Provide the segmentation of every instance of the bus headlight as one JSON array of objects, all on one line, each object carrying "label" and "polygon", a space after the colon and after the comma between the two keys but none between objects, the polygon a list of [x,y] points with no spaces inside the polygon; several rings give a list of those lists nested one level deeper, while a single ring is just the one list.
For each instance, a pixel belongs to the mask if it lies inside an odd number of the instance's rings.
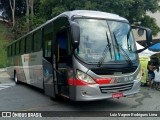
[{"label": "bus headlight", "polygon": [[93,83],[91,84],[96,83],[90,76],[85,73],[78,70],[77,71],[77,77],[78,79],[87,83]]}]

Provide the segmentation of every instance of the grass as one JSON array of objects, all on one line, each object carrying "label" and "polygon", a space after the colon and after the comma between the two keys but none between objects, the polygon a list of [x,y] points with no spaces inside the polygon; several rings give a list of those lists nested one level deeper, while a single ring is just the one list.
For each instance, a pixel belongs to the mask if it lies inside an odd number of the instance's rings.
[{"label": "grass", "polygon": [[7,46],[10,41],[9,36],[8,27],[9,26],[4,23],[1,23],[0,21],[0,68],[2,68],[6,67],[7,53]]}]

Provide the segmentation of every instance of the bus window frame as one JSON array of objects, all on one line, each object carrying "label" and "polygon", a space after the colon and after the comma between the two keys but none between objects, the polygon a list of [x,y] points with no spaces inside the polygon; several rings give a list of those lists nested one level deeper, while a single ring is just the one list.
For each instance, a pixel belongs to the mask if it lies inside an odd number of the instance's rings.
[{"label": "bus window frame", "polygon": [[[31,34],[25,37],[25,53],[28,54],[33,52],[32,48],[33,42],[32,38],[32,34]],[[27,47],[28,43],[30,45],[30,49],[26,49],[29,47]],[[28,40],[28,41],[27,42],[27,40]],[[29,41],[31,42],[28,42]]]},{"label": "bus window frame", "polygon": [[15,43],[13,43],[12,46],[12,56],[15,56]]}]

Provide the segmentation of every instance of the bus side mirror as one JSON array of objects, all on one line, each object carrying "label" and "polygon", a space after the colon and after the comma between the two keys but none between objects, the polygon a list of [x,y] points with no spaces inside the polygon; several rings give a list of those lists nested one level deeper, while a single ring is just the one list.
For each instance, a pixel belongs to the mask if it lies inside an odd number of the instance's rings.
[{"label": "bus side mirror", "polygon": [[72,47],[75,49],[79,46],[80,42],[80,29],[79,25],[75,22],[72,22],[71,25],[71,31],[72,43]]},{"label": "bus side mirror", "polygon": [[146,46],[142,49],[137,50],[134,52],[139,53],[143,51],[149,47],[152,43],[152,31],[148,28],[137,26],[131,26],[132,31],[135,39],[136,41],[141,40],[145,40],[146,44]]},{"label": "bus side mirror", "polygon": [[152,30],[148,28],[146,30],[146,36],[147,40],[146,41],[148,46],[150,46],[152,43]]},{"label": "bus side mirror", "polygon": [[[146,40],[147,47],[148,45],[149,47],[152,43],[152,30],[148,28],[137,26],[131,26],[132,29],[136,29],[135,30],[137,33],[134,34],[135,40],[137,38],[139,40]],[[141,38],[140,39],[140,37],[141,37]]]}]

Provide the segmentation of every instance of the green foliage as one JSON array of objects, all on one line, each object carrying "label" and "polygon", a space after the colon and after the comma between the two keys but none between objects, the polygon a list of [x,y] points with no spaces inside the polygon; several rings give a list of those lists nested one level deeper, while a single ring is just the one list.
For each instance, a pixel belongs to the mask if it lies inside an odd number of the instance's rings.
[{"label": "green foliage", "polygon": [[0,57],[1,55],[0,60],[0,68],[7,67],[5,66],[6,64],[7,56],[5,55],[7,55],[6,51],[6,47],[10,41],[8,40],[10,39],[9,36],[10,36],[8,32],[8,25],[7,25],[0,23]]},{"label": "green foliage", "polygon": [[[33,16],[33,20],[31,16],[25,16],[23,17],[17,18],[16,22],[15,27],[11,27],[10,30],[13,34],[14,35],[13,38],[15,40],[19,38],[20,37],[21,37],[28,32],[28,26],[30,30],[31,30],[39,26],[46,21],[44,20],[46,19],[40,18],[36,17],[38,16]],[[30,22],[29,25],[26,21],[26,18],[28,18]]]},{"label": "green foliage", "polygon": [[[20,17],[20,16],[24,16],[26,11],[26,7],[25,0],[15,0],[16,4],[15,16]],[[9,0],[0,0],[1,1],[0,8],[1,9],[5,10],[3,11],[3,15],[4,13],[6,18],[7,16],[7,19],[11,19],[12,16],[11,11]]]},{"label": "green foliage", "polygon": [[7,41],[3,39],[0,39],[1,42],[0,47],[0,57],[1,55],[0,62],[0,68],[2,68],[6,67],[6,62],[7,58],[6,60],[7,56],[6,57],[7,54],[6,49],[7,45]]},{"label": "green foliage", "polygon": [[51,13],[52,15],[52,9],[56,6],[54,4],[55,0],[40,0],[40,6],[38,6],[39,8],[39,14],[45,18],[47,20],[52,18]]},{"label": "green foliage", "polygon": [[63,6],[61,7],[55,7],[52,9],[52,13],[51,16],[56,16],[60,14],[61,14],[61,13],[66,11],[64,7]]},{"label": "green foliage", "polygon": [[37,16],[33,16],[33,20],[32,24],[31,28],[32,27],[31,29],[33,29],[39,26],[45,22],[46,21],[42,16],[42,18]]},{"label": "green foliage", "polygon": [[27,29],[29,25],[28,25],[26,21],[26,17],[20,17],[22,18],[17,18],[16,20],[15,27],[10,27],[10,30],[13,34],[13,40],[16,40],[17,39],[28,32],[28,29]]}]

